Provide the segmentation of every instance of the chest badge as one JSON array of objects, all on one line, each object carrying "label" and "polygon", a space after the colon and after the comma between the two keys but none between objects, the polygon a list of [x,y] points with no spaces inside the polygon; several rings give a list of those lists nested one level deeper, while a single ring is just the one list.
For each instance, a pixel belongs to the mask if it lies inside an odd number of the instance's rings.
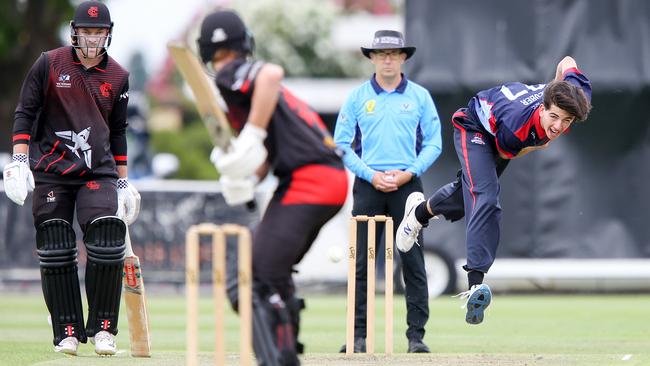
[{"label": "chest badge", "polygon": [[90,145],[88,142],[91,127],[89,127],[76,134],[74,131],[59,131],[54,133],[58,136],[65,139],[70,141],[75,145],[66,144],[65,146],[69,149],[79,158],[81,158],[79,152],[80,150],[84,157],[84,161],[87,167],[91,169],[92,159],[92,150]]},{"label": "chest badge", "polygon": [[71,78],[69,74],[66,74],[63,73],[59,74],[58,80],[56,83],[56,87],[59,88],[71,88]]},{"label": "chest badge", "polygon": [[369,99],[365,104],[366,115],[367,114],[373,114],[375,109],[376,103],[377,102],[373,99]]},{"label": "chest badge", "polygon": [[105,82],[99,86],[101,87],[99,88],[102,95],[102,96],[107,97],[109,97],[112,91],[112,84],[108,83],[109,82]]}]

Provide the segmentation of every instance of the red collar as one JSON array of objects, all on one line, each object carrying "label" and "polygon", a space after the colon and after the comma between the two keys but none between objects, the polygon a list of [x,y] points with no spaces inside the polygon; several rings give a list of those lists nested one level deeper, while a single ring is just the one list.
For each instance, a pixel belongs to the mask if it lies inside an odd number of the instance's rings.
[{"label": "red collar", "polygon": [[542,107],[541,103],[540,106],[534,111],[532,116],[530,117],[533,119],[533,123],[535,127],[538,137],[539,140],[543,139],[547,137],[546,133],[544,129],[541,125],[541,120],[540,116],[541,112],[541,105]]},{"label": "red collar", "polygon": [[108,54],[106,53],[101,57],[103,57],[101,61],[96,65],[87,69],[84,68],[76,52],[74,47],[70,46],[73,60],[73,64],[82,66],[86,71],[92,70],[96,70],[102,72],[106,72],[106,70],[108,62]]}]

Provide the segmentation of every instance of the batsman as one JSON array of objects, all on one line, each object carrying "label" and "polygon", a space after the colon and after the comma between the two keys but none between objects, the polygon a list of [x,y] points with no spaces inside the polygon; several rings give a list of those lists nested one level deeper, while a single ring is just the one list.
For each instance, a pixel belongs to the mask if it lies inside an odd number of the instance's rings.
[{"label": "batsman", "polygon": [[[300,319],[299,314],[304,305],[297,296],[292,276],[293,268],[305,255],[323,225],[338,212],[344,203],[348,188],[347,178],[340,155],[320,117],[306,104],[281,85],[284,71],[280,66],[251,59],[253,38],[241,19],[235,12],[224,10],[209,14],[202,22],[198,44],[201,59],[206,66],[217,72],[215,82],[228,107],[229,122],[238,135],[227,150],[214,149],[211,158],[221,175],[220,182],[227,203],[234,205],[248,202],[253,196],[254,182],[271,170],[278,178],[279,184],[253,236],[253,344],[258,362],[262,365],[298,365],[302,347],[297,340]],[[237,288],[230,288],[228,294],[233,307],[237,309]]]},{"label": "batsman", "polygon": [[[118,319],[122,282],[122,271],[125,249],[126,224],[133,222],[138,215],[140,195],[127,179],[126,115],[128,99],[128,72],[106,53],[111,41],[113,24],[108,8],[101,2],[87,1],[77,6],[70,27],[71,45],[43,52],[33,65],[24,81],[16,110],[13,131],[13,162],[5,166],[3,174],[6,195],[15,203],[22,206],[29,190],[33,189],[33,214],[36,231],[36,251],[39,259],[43,294],[51,319],[55,351],[76,356],[79,343],[94,342],[96,354],[111,355],[116,353],[115,336],[118,332]],[[85,282],[89,316],[85,324],[78,275],[76,237],[72,225],[75,212],[82,232],[87,254]]]}]

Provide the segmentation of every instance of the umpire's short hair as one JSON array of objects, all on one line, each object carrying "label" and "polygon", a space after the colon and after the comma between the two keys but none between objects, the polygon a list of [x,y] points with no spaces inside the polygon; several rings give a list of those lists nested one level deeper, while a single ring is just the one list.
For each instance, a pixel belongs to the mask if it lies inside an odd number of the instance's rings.
[{"label": "umpire's short hair", "polygon": [[543,98],[544,108],[549,109],[553,104],[575,117],[577,121],[585,121],[591,109],[591,104],[582,89],[566,81],[553,80],[545,88]]}]

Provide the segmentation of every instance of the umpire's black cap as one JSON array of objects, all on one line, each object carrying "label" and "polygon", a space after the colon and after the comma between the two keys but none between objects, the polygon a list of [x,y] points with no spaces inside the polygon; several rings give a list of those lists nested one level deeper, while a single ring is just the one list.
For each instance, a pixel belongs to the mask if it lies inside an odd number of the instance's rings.
[{"label": "umpire's black cap", "polygon": [[74,17],[71,25],[75,28],[79,27],[92,28],[112,28],[113,24],[108,7],[104,3],[97,1],[85,1],[78,5],[75,11]]},{"label": "umpire's black cap", "polygon": [[248,53],[252,52],[252,40],[248,30],[244,23],[238,14],[231,10],[218,10],[206,16],[201,25],[200,35],[197,41],[200,55],[204,63],[211,61],[214,54],[219,48],[227,48]]},{"label": "umpire's black cap", "polygon": [[405,46],[404,36],[401,32],[390,30],[378,30],[374,35],[372,46],[368,47],[361,47],[362,54],[368,58],[370,58],[370,53],[377,50],[388,49],[398,49],[402,52],[406,53],[406,59],[410,58],[415,52],[416,48],[412,46]]}]

